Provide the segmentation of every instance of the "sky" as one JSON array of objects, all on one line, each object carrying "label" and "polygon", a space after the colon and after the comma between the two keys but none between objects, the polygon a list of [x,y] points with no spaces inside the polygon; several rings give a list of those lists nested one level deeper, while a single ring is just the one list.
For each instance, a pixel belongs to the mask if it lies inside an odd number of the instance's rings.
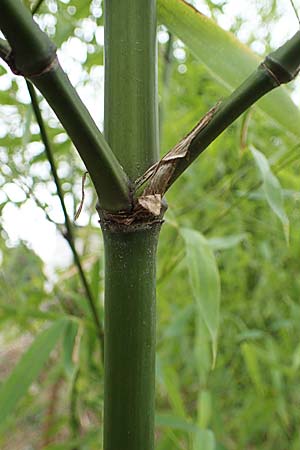
[{"label": "sky", "polygon": [[[4,208],[2,218],[2,224],[9,236],[10,245],[15,245],[20,239],[26,242],[45,262],[46,273],[51,277],[54,273],[56,268],[67,266],[71,261],[71,255],[67,244],[56,230],[55,225],[48,222],[42,210],[37,207],[33,200],[29,200],[20,208],[11,204]],[[103,67],[95,67],[91,73],[92,83],[84,87],[80,86],[82,76],[81,65],[86,59],[87,46],[74,36],[63,47],[58,53],[59,58],[63,67],[68,74],[73,84],[78,87],[79,94],[84,101],[98,125],[102,128],[103,116],[103,103],[99,102],[99,91],[103,93],[104,81],[104,74]],[[259,53],[264,53],[264,43],[265,30],[262,26],[256,7],[263,2],[257,0],[228,0],[224,8],[225,14],[219,17],[219,25],[228,30],[237,14],[245,20],[238,34],[238,38],[244,42],[248,37],[254,29],[257,37],[253,45],[253,50]],[[296,31],[299,26],[297,19],[289,0],[278,0],[278,6],[280,13],[280,19],[272,29],[272,45],[279,46]],[[104,38],[104,32],[103,27],[97,27],[93,21],[86,20],[81,32],[88,33],[95,31],[98,44],[103,44]],[[22,198],[22,190],[11,182],[4,188],[7,195],[12,199],[17,200]],[[11,82],[11,75],[0,77],[0,90],[8,90]],[[209,15],[209,9],[204,0],[195,0],[195,4],[199,10],[205,14]],[[52,204],[52,215],[56,220],[61,221],[62,217],[58,202]],[[299,104],[300,89],[297,83],[293,98],[295,102]],[[87,214],[83,212],[78,221],[79,225],[84,225],[87,221]],[[22,100],[28,101],[26,89],[21,89],[19,94]],[[0,116],[0,137],[5,133],[5,125]],[[300,0],[294,3],[300,9]],[[158,37],[163,40],[163,32]],[[48,201],[53,202],[51,195]],[[95,88],[98,94],[95,98]],[[0,203],[2,197],[0,191]],[[47,191],[43,195],[47,196]]]}]

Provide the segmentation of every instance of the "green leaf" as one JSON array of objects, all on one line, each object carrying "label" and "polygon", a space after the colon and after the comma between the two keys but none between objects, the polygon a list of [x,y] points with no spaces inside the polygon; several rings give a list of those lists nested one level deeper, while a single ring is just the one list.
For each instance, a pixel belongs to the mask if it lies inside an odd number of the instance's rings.
[{"label": "green leaf", "polygon": [[[252,52],[249,48],[238,41],[233,34],[222,29],[212,20],[200,13],[193,7],[182,0],[158,0],[158,17],[160,22],[181,39],[197,58],[204,64],[215,79],[231,92],[239,86],[259,65],[260,58]],[[300,112],[289,96],[285,88],[281,87],[263,98],[258,103],[260,109],[296,138],[300,138]]]},{"label": "green leaf", "polygon": [[18,403],[26,393],[32,382],[37,378],[49,356],[62,334],[65,328],[67,321],[64,319],[53,323],[50,327],[39,334],[30,347],[22,357],[8,377],[1,386],[0,391],[0,426],[1,428],[8,417],[14,410]]},{"label": "green leaf", "polygon": [[186,247],[186,254],[189,277],[192,293],[198,306],[199,312],[209,332],[212,342],[213,366],[215,362],[217,349],[217,340],[219,321],[220,299],[220,281],[219,274],[215,258],[208,242],[200,232],[186,228],[181,230],[182,235],[184,239]]},{"label": "green leaf", "polygon": [[200,431],[198,426],[185,420],[180,417],[174,416],[169,414],[161,413],[162,414],[157,414],[155,420],[156,426],[161,427],[168,427],[174,429],[176,429],[188,432],[192,432],[196,433]]},{"label": "green leaf", "polygon": [[257,390],[258,394],[264,394],[265,388],[262,378],[258,361],[257,356],[256,348],[253,344],[245,342],[241,346],[242,355],[243,355],[249,375],[253,383]]},{"label": "green leaf", "polygon": [[194,353],[196,364],[196,368],[198,372],[199,382],[202,386],[207,384],[208,378],[213,362],[212,363],[211,341],[210,334],[206,325],[205,324],[201,314],[198,314],[195,319],[195,326],[194,349]]},{"label": "green leaf", "polygon": [[287,243],[289,243],[289,220],[285,212],[284,207],[283,194],[282,189],[280,183],[278,179],[273,173],[271,169],[268,161],[263,153],[251,146],[250,150],[254,158],[260,173],[263,184],[263,189],[268,203],[270,207],[273,211],[278,217],[282,223],[285,236]]},{"label": "green leaf", "polygon": [[242,233],[244,234],[239,234],[221,237],[216,237],[208,239],[208,242],[213,251],[220,250],[226,250],[236,246],[237,245],[241,242],[247,237],[246,233]]},{"label": "green leaf", "polygon": [[73,358],[73,351],[75,343],[78,330],[78,323],[75,322],[70,320],[67,324],[66,326],[64,335],[62,349],[63,347],[63,353],[64,367],[68,375],[72,375],[74,367]]},{"label": "green leaf", "polygon": [[293,353],[292,362],[292,367],[295,372],[299,370],[300,366],[300,344],[298,344],[295,349]]},{"label": "green leaf", "polygon": [[188,305],[181,311],[173,315],[172,322],[171,320],[169,324],[166,328],[164,334],[164,338],[167,339],[176,337],[181,336],[185,334],[188,321],[192,318],[195,312],[195,306],[193,303],[192,305]]},{"label": "green leaf", "polygon": [[194,439],[193,446],[193,450],[216,450],[216,443],[215,439],[214,434],[211,430],[199,430],[196,435]]},{"label": "green leaf", "polygon": [[181,394],[180,387],[180,383],[179,379],[178,374],[175,369],[170,366],[164,368],[163,372],[164,374],[164,381],[166,389],[168,393],[169,400],[172,407],[177,416],[184,418],[187,416]]},{"label": "green leaf", "polygon": [[213,411],[212,410],[212,403],[211,394],[209,390],[203,389],[200,393],[198,399],[198,420],[199,426],[201,429],[205,429],[209,425],[212,415]]}]

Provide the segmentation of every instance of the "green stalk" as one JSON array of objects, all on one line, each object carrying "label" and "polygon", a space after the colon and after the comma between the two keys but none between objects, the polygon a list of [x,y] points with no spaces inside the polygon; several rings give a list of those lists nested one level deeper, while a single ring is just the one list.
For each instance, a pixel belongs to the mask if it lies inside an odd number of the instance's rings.
[{"label": "green stalk", "polygon": [[135,180],[139,176],[159,158],[157,130],[158,126],[157,109],[156,52],[156,39],[155,0],[110,0],[105,2],[105,127],[105,136],[115,154],[131,180]]},{"label": "green stalk", "polygon": [[104,417],[104,450],[154,450],[154,404],[155,382],[155,275],[156,255],[156,247],[159,231],[159,224],[151,228],[128,233],[108,230],[104,230],[105,254],[105,342]]},{"label": "green stalk", "polygon": [[34,85],[41,91],[65,128],[84,162],[93,182],[103,208],[115,212],[122,210],[130,209],[131,204],[128,179],[118,161],[67,77],[61,68],[56,57],[55,47],[46,34],[42,32],[32,18],[30,11],[18,0],[1,0],[0,27],[7,39],[12,51],[9,55],[5,55],[5,50],[0,52],[15,74],[22,75],[31,80]]},{"label": "green stalk", "polygon": [[[156,249],[160,226],[160,222],[141,218],[137,221],[133,216],[108,216],[100,210],[101,222],[105,245],[105,347],[104,450],[154,450],[155,348],[155,287]],[[155,0],[106,0],[105,5],[105,136],[120,162],[132,180],[139,176],[158,159],[157,83],[156,78],[156,21]]]}]

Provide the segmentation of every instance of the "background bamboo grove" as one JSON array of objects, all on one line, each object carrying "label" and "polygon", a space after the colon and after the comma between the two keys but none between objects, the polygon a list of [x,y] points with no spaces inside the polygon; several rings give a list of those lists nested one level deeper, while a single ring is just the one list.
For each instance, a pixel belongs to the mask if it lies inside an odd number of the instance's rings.
[{"label": "background bamboo grove", "polygon": [[[214,450],[299,448],[299,289],[297,276],[299,269],[299,157],[300,119],[297,81],[276,89],[296,76],[300,65],[298,21],[281,39],[273,37],[283,16],[281,1],[246,2],[257,24],[247,23],[242,12],[228,18],[232,1],[185,2],[181,0],[86,2],[75,0],[2,0],[0,25],[3,35],[0,41],[0,171],[1,234],[0,311],[1,331],[0,384],[0,449],[142,450]],[[14,240],[7,217],[20,217],[20,235],[26,236],[26,209],[42,219],[61,238],[70,257],[51,275],[26,239]],[[160,206],[160,195],[166,191],[168,206],[160,232],[165,205]],[[104,129],[97,126],[104,94]],[[93,121],[87,109],[98,109]],[[96,203],[103,231],[100,235]],[[202,118],[193,135],[187,135]],[[41,30],[32,24],[32,13]],[[41,92],[55,111],[53,115]],[[155,40],[158,19],[158,48]],[[199,5],[207,16],[197,13]],[[56,63],[55,47],[61,64]],[[219,24],[227,23],[227,32]],[[206,150],[191,166],[191,162]]]}]

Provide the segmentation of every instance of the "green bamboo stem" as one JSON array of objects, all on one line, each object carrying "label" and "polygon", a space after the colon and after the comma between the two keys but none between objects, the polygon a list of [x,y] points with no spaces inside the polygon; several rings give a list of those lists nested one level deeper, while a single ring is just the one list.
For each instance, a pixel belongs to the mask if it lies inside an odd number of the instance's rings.
[{"label": "green bamboo stem", "polygon": [[[154,450],[155,346],[155,282],[156,248],[161,223],[132,223],[122,222],[122,218],[107,216],[100,211],[105,247],[105,321],[104,450]],[[156,78],[156,21],[155,0],[106,0],[105,8],[105,136],[120,162],[132,180],[139,176],[158,159],[157,83]]]},{"label": "green bamboo stem", "polygon": [[154,450],[154,407],[155,373],[155,272],[156,248],[159,231],[159,224],[151,228],[128,233],[104,230],[105,256],[105,347],[104,450]]},{"label": "green bamboo stem", "polygon": [[41,91],[65,128],[84,162],[93,182],[103,208],[115,212],[122,210],[130,209],[131,203],[129,182],[126,175],[103,136],[97,127],[83,103],[60,66],[56,57],[55,47],[46,34],[42,32],[32,18],[30,11],[18,0],[2,0],[1,4],[0,27],[7,39],[12,51],[6,60],[15,74],[22,75],[31,80],[36,87]]},{"label": "green bamboo stem", "polygon": [[105,2],[105,127],[105,136],[115,154],[131,180],[135,180],[139,176],[159,158],[158,144],[157,91],[156,70],[156,39],[155,0],[110,0]]},{"label": "green bamboo stem", "polygon": [[300,30],[294,36],[281,47],[266,57],[255,72],[238,88],[226,99],[218,104],[202,118],[194,129],[179,143],[163,157],[161,161],[148,170],[137,182],[137,188],[147,183],[145,190],[146,194],[149,195],[157,193],[163,195],[172,185],[176,180],[209,145],[231,124],[246,110],[263,96],[275,88],[294,79],[297,75],[300,67]]}]

